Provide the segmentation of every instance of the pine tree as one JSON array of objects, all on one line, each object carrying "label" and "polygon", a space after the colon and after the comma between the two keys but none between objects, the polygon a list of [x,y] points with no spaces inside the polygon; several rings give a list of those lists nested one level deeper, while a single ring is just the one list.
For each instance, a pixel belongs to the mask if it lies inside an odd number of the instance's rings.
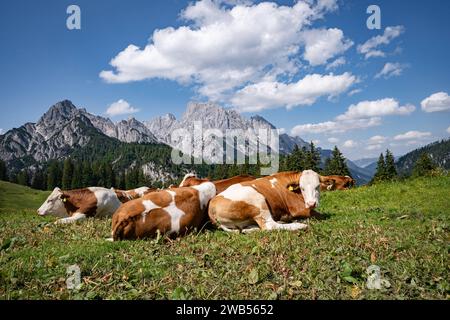
[{"label": "pine tree", "polygon": [[72,180],[73,174],[73,165],[72,160],[68,158],[64,162],[63,168],[62,183],[62,188],[65,190],[71,189]]},{"label": "pine tree", "polygon": [[82,187],[83,181],[82,171],[82,167],[80,164],[76,163],[77,164],[74,164],[72,179],[71,184],[71,189],[78,189]]},{"label": "pine tree", "polygon": [[88,187],[95,186],[96,184],[94,180],[92,169],[92,168],[89,162],[85,161],[82,166],[82,183],[81,187]]},{"label": "pine tree", "polygon": [[56,187],[61,186],[60,169],[58,164],[57,161],[51,161],[48,167],[47,172],[47,188],[48,190],[52,190]]},{"label": "pine tree", "polygon": [[346,159],[337,147],[338,146],[335,146],[332,152],[332,154],[330,158],[325,162],[324,173],[326,175],[342,175],[340,176],[350,175],[350,172],[346,163]]},{"label": "pine tree", "polygon": [[45,182],[45,176],[41,169],[40,171],[38,168],[34,174],[31,180],[31,186],[33,189],[44,190],[46,189]]},{"label": "pine tree", "polygon": [[377,165],[376,172],[372,180],[372,182],[377,182],[386,180],[386,166],[384,156],[382,152],[377,162]]},{"label": "pine tree", "polygon": [[385,171],[386,179],[389,180],[395,179],[397,176],[397,171],[395,165],[395,160],[393,155],[391,151],[387,149],[386,151],[385,160]]},{"label": "pine tree", "polygon": [[309,146],[309,150],[307,150],[304,154],[304,161],[303,165],[304,169],[305,170],[309,169],[318,172],[319,170],[320,158],[320,154],[317,150],[313,142],[311,141]]},{"label": "pine tree", "polygon": [[430,174],[437,166],[436,165],[427,153],[425,153],[425,152],[421,154],[419,158],[416,162],[414,166],[412,176],[415,177],[425,176]]},{"label": "pine tree", "polygon": [[126,189],[126,180],[125,173],[123,170],[119,175],[119,176],[117,184],[117,188],[122,189]]},{"label": "pine tree", "polygon": [[305,156],[305,149],[300,149],[296,144],[291,154],[287,156],[286,162],[286,166],[288,171],[303,171],[304,169],[304,165],[305,159],[304,154]]},{"label": "pine tree", "polygon": [[2,160],[0,160],[0,180],[7,181],[8,179],[7,171],[5,162]]},{"label": "pine tree", "polygon": [[27,170],[23,170],[19,172],[17,176],[17,183],[22,185],[27,186],[29,185],[29,175]]}]

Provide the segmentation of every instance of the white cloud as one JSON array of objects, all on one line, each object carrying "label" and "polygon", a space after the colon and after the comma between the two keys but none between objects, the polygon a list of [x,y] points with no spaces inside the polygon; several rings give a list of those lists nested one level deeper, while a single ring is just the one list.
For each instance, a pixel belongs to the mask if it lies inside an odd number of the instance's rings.
[{"label": "white cloud", "polygon": [[423,111],[428,112],[434,112],[450,110],[450,96],[445,92],[437,92],[426,98],[421,102],[421,107]]},{"label": "white cloud", "polygon": [[375,78],[385,77],[383,78],[387,79],[393,76],[400,76],[404,69],[405,69],[405,65],[398,63],[393,63],[387,62],[384,66],[380,72],[375,75]]},{"label": "white cloud", "polygon": [[372,136],[368,141],[368,143],[372,145],[381,144],[385,142],[386,142],[387,138],[383,136],[379,135],[374,135],[376,136]]},{"label": "white cloud", "polygon": [[278,132],[279,134],[283,134],[286,133],[286,129],[284,128],[278,128]]},{"label": "white cloud", "polygon": [[4,129],[0,128],[0,135],[3,134],[3,130]]},{"label": "white cloud", "polygon": [[337,138],[332,137],[327,139],[329,143],[330,143],[334,144],[339,142],[339,139]]},{"label": "white cloud", "polygon": [[185,21],[184,25],[155,30],[144,48],[131,44],[113,58],[110,62],[113,70],[105,70],[100,73],[100,77],[110,83],[122,83],[153,78],[169,79],[185,85],[194,84],[200,94],[212,100],[226,100],[234,90],[248,84],[274,80],[283,75],[292,76],[298,72],[297,61],[302,42],[302,33],[315,20],[322,18],[324,14],[337,8],[336,0],[300,1],[291,6],[284,6],[269,2],[265,2],[249,5],[240,1],[227,1],[227,5],[220,1],[203,0],[190,4],[180,15]]},{"label": "white cloud", "polygon": [[359,145],[358,144],[358,143],[353,140],[346,140],[343,145],[343,147],[348,148],[353,148]]},{"label": "white cloud", "polygon": [[289,109],[295,106],[306,105],[312,105],[320,96],[336,96],[345,91],[356,81],[356,77],[350,73],[347,72],[340,75],[335,75],[331,74],[327,75],[314,74],[308,75],[297,82],[285,84],[281,82],[271,81],[262,82],[250,85],[238,91],[231,100],[232,104],[240,111],[245,112],[251,112],[283,106],[285,106]]},{"label": "white cloud", "polygon": [[407,133],[396,135],[394,138],[394,140],[408,140],[419,139],[431,136],[431,134],[430,132],[412,131],[405,132]]},{"label": "white cloud", "polygon": [[138,112],[140,110],[133,107],[126,101],[122,99],[120,99],[109,106],[106,112],[107,115],[112,116],[127,114],[130,114]]},{"label": "white cloud", "polygon": [[446,131],[446,132],[450,134],[450,126],[449,126]]},{"label": "white cloud", "polygon": [[388,45],[391,41],[399,36],[404,32],[405,28],[402,26],[390,26],[385,28],[383,35],[379,35],[371,38],[361,45],[358,45],[357,49],[359,53],[364,54],[366,59],[373,57],[381,57],[385,56],[385,53],[379,49],[376,49],[381,45]]},{"label": "white cloud", "polygon": [[368,101],[362,101],[354,105],[350,105],[348,109],[344,114],[340,115],[335,119],[340,120],[359,119],[364,118],[384,116],[393,115],[407,115],[411,113],[415,110],[415,106],[411,105],[400,106],[398,101],[392,98],[385,98],[380,100]]},{"label": "white cloud", "polygon": [[380,144],[370,144],[372,145],[368,145],[365,149],[369,151],[378,150],[382,148],[382,145]]},{"label": "white cloud", "polygon": [[334,69],[338,67],[346,64],[346,59],[344,57],[340,57],[330,63],[326,66],[326,70]]},{"label": "white cloud", "polygon": [[344,132],[356,129],[365,129],[369,127],[377,126],[381,124],[381,118],[375,117],[376,118],[362,119],[351,120],[337,121],[330,121],[312,124],[304,124],[295,126],[291,131],[291,134],[295,136],[299,136],[303,134],[314,133],[324,133],[328,132],[333,133],[337,133]]},{"label": "white cloud", "polygon": [[353,89],[355,90],[351,90],[348,94],[348,96],[352,96],[358,93],[362,92],[362,90],[360,89]]},{"label": "white cloud", "polygon": [[302,34],[302,38],[305,45],[305,51],[303,57],[306,60],[313,66],[321,65],[327,63],[328,60],[344,52],[352,46],[353,42],[350,40],[345,38],[342,30],[335,28],[328,29],[316,29],[304,31]]},{"label": "white cloud", "polygon": [[314,139],[310,142],[312,142],[316,145],[320,144],[320,140],[318,139]]}]

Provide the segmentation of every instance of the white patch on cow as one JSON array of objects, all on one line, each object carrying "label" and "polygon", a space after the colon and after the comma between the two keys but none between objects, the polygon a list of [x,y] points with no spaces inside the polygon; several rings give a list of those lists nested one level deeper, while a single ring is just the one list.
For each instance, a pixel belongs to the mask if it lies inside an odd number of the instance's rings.
[{"label": "white patch on cow", "polygon": [[179,209],[176,205],[175,201],[175,197],[176,193],[175,192],[170,190],[165,190],[171,195],[172,199],[172,200],[169,206],[165,207],[164,210],[167,211],[171,218],[171,228],[170,233],[179,232],[180,228],[180,221],[182,216],[185,215],[185,212]]},{"label": "white patch on cow", "polygon": [[153,201],[149,200],[144,200],[142,203],[144,207],[144,211],[141,213],[142,219],[143,217],[143,221],[145,224],[146,217],[149,212],[154,209],[161,208],[160,206],[156,205]]},{"label": "white patch on cow", "polygon": [[272,188],[275,188],[275,183],[277,183],[277,179],[275,178],[271,178],[273,179],[269,180],[272,186]]},{"label": "white patch on cow", "polygon": [[319,206],[320,190],[320,178],[318,174],[312,170],[306,170],[302,172],[299,181],[299,185],[301,189],[302,196],[304,197],[306,209],[312,206]]},{"label": "white patch on cow", "polygon": [[219,194],[227,199],[234,201],[243,201],[260,209],[262,209],[263,204],[265,203],[265,199],[263,195],[258,192],[253,188],[249,186],[243,186],[240,184],[234,184]]},{"label": "white patch on cow", "polygon": [[145,193],[149,191],[150,188],[148,187],[141,187],[134,189],[134,192],[140,196],[138,197],[141,197],[146,194]]},{"label": "white patch on cow", "polygon": [[211,182],[205,182],[198,185],[192,187],[192,188],[197,190],[199,195],[200,205],[201,210],[202,210],[206,207],[208,203],[216,194],[216,190],[215,185]]},{"label": "white patch on cow", "polygon": [[195,177],[197,176],[193,173],[189,173],[185,175],[182,181],[179,186],[182,187],[183,187],[186,180],[186,179],[194,177]]},{"label": "white patch on cow", "polygon": [[62,190],[60,188],[56,187],[37,211],[39,215],[43,216],[47,215],[51,215],[61,217],[68,217],[68,213],[61,198],[63,194]]},{"label": "white patch on cow", "polygon": [[94,193],[97,201],[97,208],[95,216],[110,216],[117,210],[121,203],[117,196],[115,192],[109,189],[104,188],[100,187],[90,187],[89,190]]}]

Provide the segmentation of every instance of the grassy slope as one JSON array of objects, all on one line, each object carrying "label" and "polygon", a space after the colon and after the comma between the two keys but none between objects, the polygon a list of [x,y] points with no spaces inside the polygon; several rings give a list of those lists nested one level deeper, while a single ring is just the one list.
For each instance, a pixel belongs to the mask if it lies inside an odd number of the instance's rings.
[{"label": "grassy slope", "polygon": [[[120,299],[184,298],[215,299],[219,298],[254,299],[278,298],[283,299],[449,299],[448,245],[450,177],[440,177],[366,187],[348,191],[323,194],[320,209],[328,218],[320,221],[310,221],[310,230],[302,232],[261,232],[247,235],[231,234],[220,231],[208,231],[172,241],[165,239],[114,243],[103,241],[110,233],[110,220],[89,220],[78,224],[58,227],[46,223],[53,219],[38,217],[34,212],[39,201],[19,201],[25,206],[33,209],[0,209],[0,298],[91,299],[97,298]],[[365,286],[367,276],[365,270],[371,263],[381,267],[382,277],[390,282],[390,287],[380,290],[367,290]],[[77,263],[82,270],[83,285],[79,291],[68,291],[65,284],[66,267]],[[3,203],[12,203],[7,194],[2,191],[0,198]]]},{"label": "grassy slope", "polygon": [[31,188],[7,182],[3,181],[0,181],[0,208],[20,209],[24,209],[28,208],[33,209],[37,209],[43,202],[48,196],[49,192],[31,189]]}]

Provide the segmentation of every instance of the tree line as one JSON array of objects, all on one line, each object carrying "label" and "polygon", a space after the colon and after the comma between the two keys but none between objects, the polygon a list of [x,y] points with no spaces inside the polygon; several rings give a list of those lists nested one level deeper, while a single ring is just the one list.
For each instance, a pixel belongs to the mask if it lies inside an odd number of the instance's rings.
[{"label": "tree line", "polygon": [[[234,164],[214,165],[201,164],[176,166],[169,160],[167,152],[163,149],[155,149],[142,159],[155,158],[155,153],[161,155],[157,158],[157,163],[168,171],[172,172],[180,178],[164,182],[152,180],[144,174],[142,167],[129,152],[120,157],[122,163],[120,167],[106,151],[106,160],[93,160],[93,156],[88,156],[69,158],[62,161],[52,160],[41,166],[14,172],[8,172],[5,162],[0,159],[0,179],[42,190],[51,190],[56,187],[64,189],[75,189],[90,186],[100,186],[108,188],[131,189],[141,186],[166,187],[171,184],[178,184],[185,172],[194,171],[200,176],[207,177],[214,180],[222,179],[240,174],[248,174],[259,177],[261,164],[246,164],[238,165]],[[312,141],[308,146],[300,148],[296,145],[292,153],[281,157],[279,171],[300,171],[311,169],[323,175],[350,175],[346,160],[340,150],[335,146],[330,157],[322,163],[320,153]],[[394,156],[390,150],[386,150],[385,155],[381,153],[377,163],[376,173],[370,183],[374,183],[398,179],[399,175],[396,168]],[[415,163],[412,173],[413,177],[428,175],[438,167],[426,152],[423,152]],[[126,169],[124,159],[134,162],[132,168]]]}]

